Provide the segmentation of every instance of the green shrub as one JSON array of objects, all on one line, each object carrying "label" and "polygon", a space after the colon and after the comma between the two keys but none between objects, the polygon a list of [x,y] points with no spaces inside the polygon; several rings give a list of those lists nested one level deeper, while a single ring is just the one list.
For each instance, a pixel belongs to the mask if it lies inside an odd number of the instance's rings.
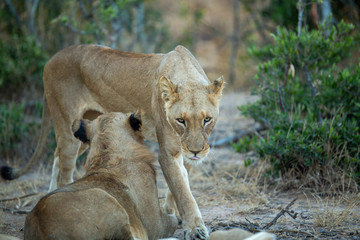
[{"label": "green shrub", "polygon": [[108,46],[117,49],[131,51],[147,52],[166,51],[171,42],[167,26],[163,20],[163,13],[143,0],[114,0],[112,1],[70,1],[63,3],[63,12],[50,23],[65,27],[75,34],[81,43],[96,43]]},{"label": "green shrub", "polygon": [[[10,156],[16,152],[16,148],[20,143],[30,139],[37,132],[39,125],[38,121],[27,119],[24,110],[24,105],[22,104],[8,103],[10,104],[0,104],[0,156]],[[36,108],[40,108],[34,111],[39,115],[40,109],[43,106],[40,104],[36,104]]]},{"label": "green shrub", "polygon": [[252,151],[256,151],[258,146],[258,139],[254,137],[250,136],[245,136],[241,138],[235,143],[234,142],[230,142],[231,146],[235,149],[236,152],[242,153],[246,153]]},{"label": "green shrub", "polygon": [[43,68],[47,59],[46,55],[36,43],[33,37],[30,36],[26,37],[22,37],[17,35],[13,35],[11,41],[0,40],[0,92],[3,92],[1,101],[6,93],[9,99],[13,98],[12,94],[21,91],[24,87],[27,91],[30,85],[38,88],[42,86],[42,74]]},{"label": "green shrub", "polygon": [[24,117],[24,113],[23,105],[18,105],[12,104],[9,106],[2,104],[0,106],[0,127],[1,131],[0,138],[0,151],[3,152],[7,149],[13,149],[16,142],[20,140],[24,131],[26,127],[23,123]]},{"label": "green shrub", "polygon": [[[250,49],[252,53],[266,61],[259,65],[259,70],[255,77],[257,84],[253,92],[261,97],[261,101],[239,108],[242,113],[267,126],[266,136],[262,139],[257,139],[257,143],[252,147],[261,157],[270,160],[273,174],[281,172],[296,171],[303,174],[319,167],[324,169],[328,167],[341,168],[348,170],[351,175],[359,180],[360,168],[360,62],[341,68],[339,63],[348,56],[350,52],[359,48],[355,44],[352,24],[340,22],[337,27],[330,26],[330,36],[325,34],[327,27],[323,26],[318,30],[310,31],[304,28],[299,36],[293,31],[289,31],[284,28],[278,28],[277,33],[274,37],[274,44],[261,49]],[[240,141],[236,148],[240,150],[243,146]]]}]

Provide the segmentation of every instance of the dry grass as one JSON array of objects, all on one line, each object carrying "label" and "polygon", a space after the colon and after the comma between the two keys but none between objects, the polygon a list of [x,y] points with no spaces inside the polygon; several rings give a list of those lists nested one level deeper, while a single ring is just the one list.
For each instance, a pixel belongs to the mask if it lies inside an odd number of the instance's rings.
[{"label": "dry grass", "polygon": [[276,188],[280,191],[294,190],[294,189],[307,192],[313,192],[325,194],[330,194],[336,192],[344,193],[349,192],[355,192],[359,190],[359,186],[354,179],[354,178],[349,175],[349,171],[344,170],[334,166],[328,166],[318,165],[320,166],[315,166],[310,170],[305,173],[300,173],[296,169],[291,170],[284,174],[280,175],[279,179],[276,183]]},{"label": "dry grass", "polygon": [[[196,167],[191,174],[191,184],[197,187],[195,190],[199,192],[200,197],[197,198],[200,206],[207,206],[220,203],[219,202],[231,204],[233,206],[241,212],[251,213],[262,208],[266,207],[269,202],[269,197],[266,193],[267,186],[263,176],[266,167],[263,163],[259,163],[251,167],[245,167],[242,161],[238,163],[231,162],[225,163],[221,163],[221,166],[214,167],[214,163],[204,164]],[[244,204],[248,205],[244,211]]]},{"label": "dry grass", "polygon": [[[230,216],[228,220],[231,222],[234,216],[241,216],[241,219],[247,218],[252,219],[255,214],[257,216],[266,214],[267,220],[255,219],[254,223],[259,222],[262,226],[269,218],[288,202],[280,202],[278,196],[284,196],[290,201],[294,199],[294,194],[301,197],[301,191],[312,196],[303,203],[299,202],[297,206],[294,206],[295,211],[309,213],[311,217],[303,221],[301,216],[295,220],[289,217],[284,217],[280,218],[277,224],[281,226],[297,225],[300,233],[306,224],[306,229],[312,228],[311,232],[316,236],[324,237],[324,233],[317,234],[318,228],[326,228],[329,232],[334,228],[337,232],[341,232],[340,228],[347,228],[348,233],[360,220],[360,194],[355,195],[357,184],[343,172],[332,172],[331,168],[326,171],[327,181],[321,181],[313,173],[305,182],[303,177],[300,179],[291,175],[283,176],[275,182],[263,177],[269,166],[263,161],[257,161],[249,167],[245,167],[242,161],[225,161],[221,163],[215,161],[214,160],[196,167],[192,172],[191,177],[191,185],[200,207],[219,206],[219,205],[228,206],[236,210],[235,215]],[[311,189],[309,184],[315,184]],[[293,189],[289,192],[283,189]]]},{"label": "dry grass", "polygon": [[[44,186],[48,185],[49,177],[49,169],[43,165],[34,167],[35,171],[27,174],[18,179],[10,181],[5,181],[1,182],[0,195],[1,200],[5,198],[10,198],[27,194],[31,193],[35,193],[44,191]],[[17,167],[17,164],[11,166]]]},{"label": "dry grass", "polygon": [[3,211],[0,211],[0,229],[2,227],[4,223],[3,219],[3,215],[4,215]]},{"label": "dry grass", "polygon": [[308,200],[309,204],[308,205],[315,224],[318,227],[330,228],[330,229],[346,227],[355,222],[360,222],[360,215],[359,211],[360,203],[360,193],[356,194],[348,193],[324,198],[317,195],[313,195],[313,196],[317,204],[314,204],[313,200]]}]

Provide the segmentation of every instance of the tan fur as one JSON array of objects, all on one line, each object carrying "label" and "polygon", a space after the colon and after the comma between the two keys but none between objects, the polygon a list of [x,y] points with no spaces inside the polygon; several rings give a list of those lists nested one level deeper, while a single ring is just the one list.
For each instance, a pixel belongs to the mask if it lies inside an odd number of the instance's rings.
[{"label": "tan fur", "polygon": [[155,156],[142,144],[143,138],[140,132],[132,129],[129,122],[129,117],[121,113],[112,113],[102,115],[92,122],[84,120],[74,122],[73,130],[76,135],[82,127],[90,144],[90,149],[87,160],[87,167],[85,176],[71,184],[58,189],[42,198],[27,217],[25,225],[25,239],[126,239],[156,239],[172,235],[177,228],[177,218],[173,215],[168,215],[162,212],[158,200],[156,181],[156,174],[152,164]]},{"label": "tan fur", "polygon": [[[77,156],[86,150],[86,146],[73,137],[71,131],[71,124],[76,119],[84,118],[93,119],[100,114],[114,111],[123,112],[130,112],[139,109],[143,117],[143,125],[142,130],[146,139],[158,141],[160,149],[159,161],[172,194],[172,198],[170,192],[165,208],[169,210],[176,205],[183,221],[186,239],[198,234],[202,240],[208,237],[208,233],[195,200],[191,193],[183,160],[191,164],[196,164],[202,161],[207,155],[209,151],[208,138],[216,122],[218,114],[218,105],[221,95],[223,84],[222,77],[214,81],[209,81],[199,63],[187,49],[181,46],[166,54],[142,54],[122,52],[96,45],[80,45],[67,48],[59,52],[49,60],[44,69],[43,79],[44,85],[44,109],[43,121],[48,123],[51,115],[55,129],[57,145],[50,184],[50,191],[73,181],[73,173]],[[42,126],[42,137],[39,141],[41,146],[45,145],[44,137],[49,125]],[[38,147],[30,164],[36,161],[43,147]],[[210,121],[204,123],[205,117],[211,117]],[[184,120],[185,124],[178,123],[180,118]]]},{"label": "tan fur", "polygon": [[225,230],[220,231],[216,231],[210,234],[210,236],[209,240],[275,240],[276,238],[274,234],[272,234],[265,232],[261,232],[254,234],[242,229],[231,229],[233,230],[223,231]]},{"label": "tan fur", "polygon": [[1,234],[0,235],[0,240],[19,240],[21,239],[12,236]]}]

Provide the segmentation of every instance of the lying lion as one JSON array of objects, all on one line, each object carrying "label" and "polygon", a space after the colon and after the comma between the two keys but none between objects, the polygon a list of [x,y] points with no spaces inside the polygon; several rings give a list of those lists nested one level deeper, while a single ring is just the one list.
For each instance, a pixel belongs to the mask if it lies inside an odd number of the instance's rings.
[{"label": "lying lion", "polygon": [[25,228],[25,239],[85,239],[156,239],[172,235],[176,229],[178,222],[175,215],[167,215],[160,210],[157,192],[156,175],[153,165],[154,156],[143,144],[143,135],[139,130],[141,126],[140,115],[136,113],[129,116],[121,113],[110,113],[99,116],[96,120],[91,121],[85,120],[78,120],[74,122],[72,129],[74,136],[91,146],[87,159],[85,176],[71,184],[58,189],[43,197],[37,204],[30,214],[26,217]]},{"label": "lying lion", "polygon": [[254,234],[242,229],[231,229],[233,230],[223,231],[225,230],[217,231],[213,232],[210,236],[209,240],[275,240],[276,238],[274,234],[269,233],[265,232],[261,232]]},{"label": "lying lion", "polygon": [[208,231],[204,224],[200,211],[190,189],[187,170],[191,165],[199,163],[205,159],[209,152],[210,148],[208,140],[217,120],[219,112],[219,103],[221,96],[224,82],[222,78],[210,81],[197,60],[185,47],[180,46],[165,54],[144,54],[123,52],[97,45],[79,45],[69,47],[59,52],[49,60],[45,66],[43,76],[44,91],[42,123],[40,137],[35,151],[28,163],[23,169],[15,169],[6,166],[1,168],[1,175],[6,179],[14,179],[27,172],[36,162],[43,153],[52,118],[56,136],[57,147],[55,151],[51,182],[49,190],[51,191],[73,181],[73,174],[77,157],[86,150],[87,145],[75,139],[71,131],[71,126],[74,120],[82,118],[92,120],[102,113],[115,112],[129,112],[140,109],[143,122],[142,132],[146,139],[157,141],[159,145],[159,161],[170,191],[165,202],[165,207],[168,213],[175,212],[177,208],[182,220],[185,235],[185,239],[189,240],[197,236],[201,239],[208,239]]}]

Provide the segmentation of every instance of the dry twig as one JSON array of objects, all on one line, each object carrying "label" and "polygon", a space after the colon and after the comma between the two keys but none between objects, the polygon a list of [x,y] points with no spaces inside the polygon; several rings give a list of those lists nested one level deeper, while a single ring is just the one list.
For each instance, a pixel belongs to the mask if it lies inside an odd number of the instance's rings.
[{"label": "dry twig", "polygon": [[283,215],[286,213],[287,213],[294,219],[296,218],[298,213],[294,213],[293,211],[289,211],[289,208],[294,204],[297,199],[296,197],[295,199],[291,201],[288,205],[279,212],[272,221],[263,227],[263,230],[266,230],[272,226],[276,224],[277,220]]},{"label": "dry twig", "polygon": [[267,231],[275,234],[278,233],[293,233],[306,235],[310,237],[314,237],[314,235],[312,233],[305,231],[297,229],[283,229],[279,230],[273,230]]},{"label": "dry twig", "polygon": [[[263,125],[255,127],[253,130],[241,130],[239,133],[232,136],[220,139],[217,140],[212,143],[210,143],[211,147],[220,147],[222,146],[238,140],[243,137],[248,136],[255,134],[259,134],[260,131],[266,130],[266,126]],[[211,140],[208,142],[212,142]]]},{"label": "dry twig", "polygon": [[8,212],[12,214],[26,214],[30,213],[30,211],[24,210],[18,210],[7,208],[1,207],[1,208],[4,212]]},{"label": "dry twig", "polygon": [[24,198],[25,198],[37,195],[42,194],[42,192],[38,193],[32,193],[21,196],[13,197],[15,198],[0,199],[0,202],[10,201],[17,200]]}]

